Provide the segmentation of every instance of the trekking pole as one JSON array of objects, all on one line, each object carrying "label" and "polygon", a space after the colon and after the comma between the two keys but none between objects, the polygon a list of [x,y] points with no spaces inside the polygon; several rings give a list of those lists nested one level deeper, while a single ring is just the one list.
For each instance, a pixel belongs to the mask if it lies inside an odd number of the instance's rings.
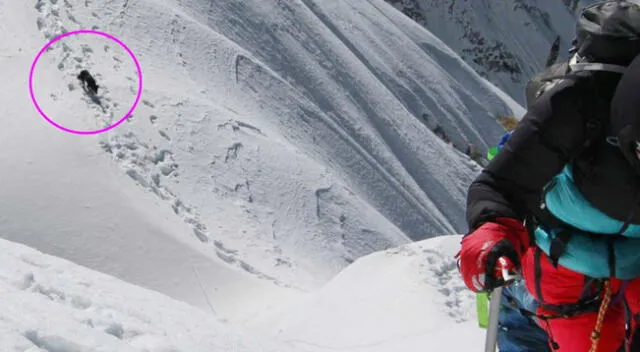
[{"label": "trekking pole", "polygon": [[[499,286],[492,291],[490,295],[489,320],[487,328],[487,331],[485,343],[485,352],[496,352],[497,339],[499,320],[500,304],[503,290],[503,286]],[[496,270],[500,270],[500,274],[505,283],[511,282],[517,278],[517,274],[512,273],[513,265],[506,257],[499,257]]]},{"label": "trekking pole", "polygon": [[498,323],[499,314],[500,306],[500,301],[502,294],[503,287],[502,286],[495,289],[491,292],[490,299],[490,303],[489,320],[487,328],[485,344],[485,352],[495,352],[497,343]]}]

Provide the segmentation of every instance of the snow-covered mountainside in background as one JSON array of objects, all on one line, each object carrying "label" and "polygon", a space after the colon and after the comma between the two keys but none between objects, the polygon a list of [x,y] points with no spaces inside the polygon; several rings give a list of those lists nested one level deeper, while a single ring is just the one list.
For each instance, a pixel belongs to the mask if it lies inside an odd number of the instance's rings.
[{"label": "snow-covered mountainside in background", "polygon": [[597,0],[507,0],[503,1],[451,0],[385,0],[408,16],[427,28],[447,44],[478,72],[524,105],[524,84],[545,66],[553,43],[559,37],[560,41],[559,58],[567,59],[567,52],[574,37],[576,17],[582,7],[597,2]]},{"label": "snow-covered mountainside in background", "polygon": [[[522,111],[515,102],[479,76],[443,42],[383,1],[310,1],[112,0],[108,2],[39,0],[34,3],[0,0],[0,63],[6,76],[0,101],[0,112],[9,118],[0,133],[1,159],[5,169],[0,187],[0,233],[4,237],[209,309],[197,281],[198,275],[226,317],[246,316],[252,309],[233,303],[244,299],[258,306],[291,287],[303,290],[316,288],[362,255],[438,234],[465,232],[464,209],[466,189],[479,167],[460,151],[447,145],[431,131],[441,126],[460,150],[469,142],[482,149],[494,144],[503,132],[495,117]],[[141,63],[144,86],[141,103],[126,122],[105,134],[82,136],[65,133],[48,124],[33,108],[24,79],[37,52],[52,38],[67,31],[89,28],[113,34],[129,46]],[[95,130],[115,121],[135,97],[139,78],[127,54],[114,43],[101,38],[76,36],[52,46],[38,61],[33,79],[34,95],[51,119],[74,129]],[[80,89],[76,76],[83,67],[94,73],[101,87],[97,98],[92,100]]]},{"label": "snow-covered mountainside in background", "polygon": [[3,299],[3,308],[0,312],[0,351],[7,352],[40,351],[57,352],[232,352],[329,352],[337,349],[347,352],[381,352],[392,351],[415,352],[429,350],[470,351],[482,344],[482,330],[476,328],[472,295],[464,287],[456,272],[452,257],[459,242],[459,236],[444,236],[362,258],[340,274],[321,290],[295,305],[287,312],[268,321],[271,327],[262,333],[241,331],[223,323],[213,315],[160,294],[137,287],[66,261],[43,254],[27,247],[0,239],[0,293]]}]

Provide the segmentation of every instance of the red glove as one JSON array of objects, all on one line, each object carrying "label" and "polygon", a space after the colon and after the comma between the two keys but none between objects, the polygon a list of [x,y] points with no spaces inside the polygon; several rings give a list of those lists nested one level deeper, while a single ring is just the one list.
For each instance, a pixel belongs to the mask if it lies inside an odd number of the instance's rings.
[{"label": "red glove", "polygon": [[517,270],[520,266],[520,258],[531,244],[529,233],[520,221],[516,219],[503,217],[483,224],[474,231],[463,238],[462,247],[457,256],[459,260],[458,265],[466,286],[474,292],[489,291],[505,283],[500,273],[500,269],[496,267],[499,258],[506,257]]}]

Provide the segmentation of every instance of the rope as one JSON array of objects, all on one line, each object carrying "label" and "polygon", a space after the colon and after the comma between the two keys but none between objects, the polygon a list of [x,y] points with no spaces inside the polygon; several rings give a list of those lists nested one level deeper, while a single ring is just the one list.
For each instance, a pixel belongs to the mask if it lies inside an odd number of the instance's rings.
[{"label": "rope", "polygon": [[605,289],[605,293],[600,306],[595,327],[591,335],[591,345],[590,352],[596,352],[601,333],[602,328],[607,309],[611,301],[612,295],[610,279],[604,282]]}]

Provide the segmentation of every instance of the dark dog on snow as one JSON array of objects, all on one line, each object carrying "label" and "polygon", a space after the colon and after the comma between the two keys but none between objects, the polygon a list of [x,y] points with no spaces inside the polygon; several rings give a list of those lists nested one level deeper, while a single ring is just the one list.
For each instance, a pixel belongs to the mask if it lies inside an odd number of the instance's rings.
[{"label": "dark dog on snow", "polygon": [[88,71],[89,70],[82,70],[78,76],[77,77],[82,83],[85,88],[86,89],[91,93],[95,95],[97,92],[99,87],[96,83],[95,79],[92,76]]}]

